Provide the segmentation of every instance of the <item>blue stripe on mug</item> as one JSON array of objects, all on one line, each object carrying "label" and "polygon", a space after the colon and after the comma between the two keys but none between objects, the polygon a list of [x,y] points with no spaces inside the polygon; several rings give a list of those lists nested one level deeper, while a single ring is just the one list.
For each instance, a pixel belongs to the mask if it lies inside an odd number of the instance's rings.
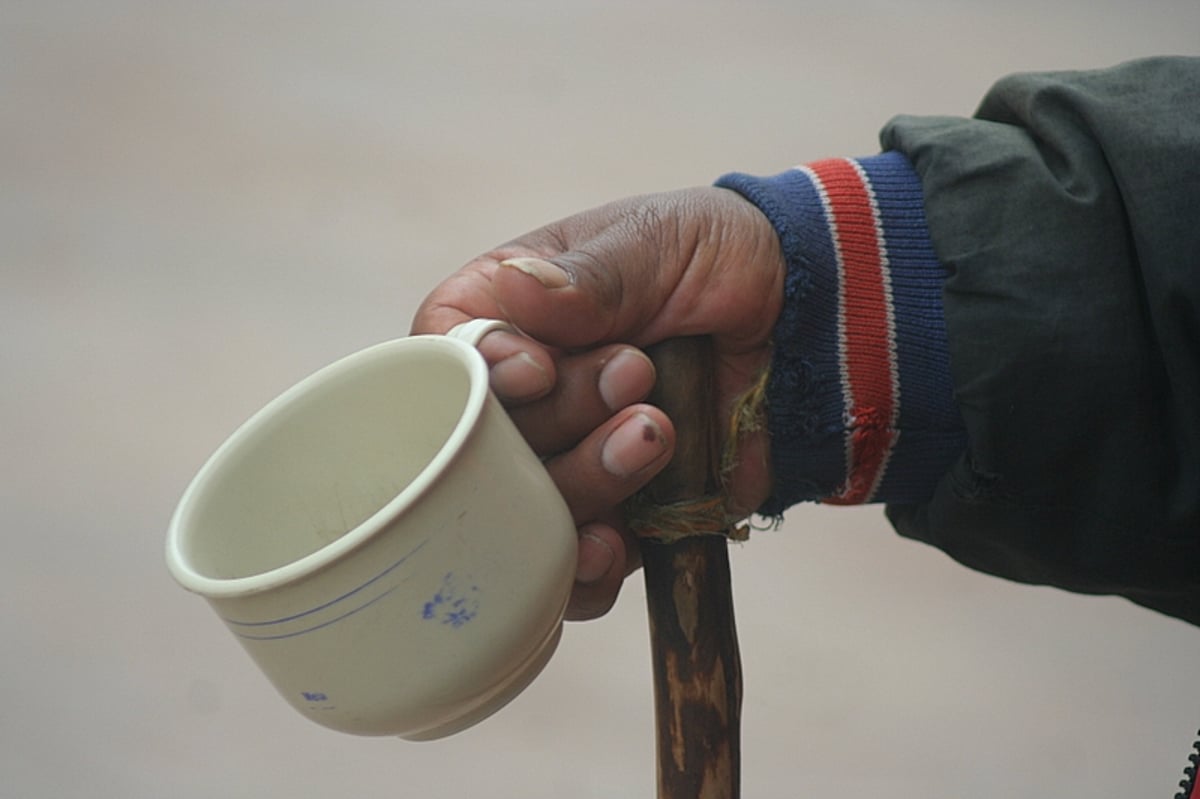
[{"label": "blue stripe on mug", "polygon": [[243,639],[264,641],[269,640],[277,640],[295,637],[316,631],[336,623],[365,609],[391,594],[399,586],[394,586],[361,605],[334,618],[318,624],[299,630],[284,633],[264,635],[260,635],[245,633],[234,630],[234,634]]},{"label": "blue stripe on mug", "polygon": [[[347,599],[362,591],[391,573],[419,551],[429,542],[427,538],[398,560],[370,579],[353,589],[327,602],[307,610],[277,619],[262,621],[244,621],[222,617],[227,624],[236,627],[263,627],[290,622],[321,611]],[[367,606],[363,605],[353,611],[338,617],[340,619]],[[368,605],[386,595],[386,593],[371,600]]]}]

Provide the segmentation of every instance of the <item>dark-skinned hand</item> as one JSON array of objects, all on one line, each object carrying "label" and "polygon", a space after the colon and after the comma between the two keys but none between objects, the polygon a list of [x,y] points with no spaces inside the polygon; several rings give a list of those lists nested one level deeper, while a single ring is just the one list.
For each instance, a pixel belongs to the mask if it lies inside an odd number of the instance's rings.
[{"label": "dark-skinned hand", "polygon": [[[671,460],[675,434],[670,418],[644,401],[654,384],[654,367],[641,349],[671,337],[708,334],[714,344],[719,429],[727,428],[728,409],[769,363],[771,332],[781,309],[785,268],[776,232],[758,209],[733,192],[712,187],[629,198],[563,219],[478,256],[439,285],[422,303],[413,321],[412,333],[443,333],[469,318],[503,318],[524,335],[496,330],[478,345],[489,365],[491,386],[527,440],[542,458],[571,511],[580,535],[578,570],[567,618],[586,619],[602,616],[614,603],[624,578],[639,566],[638,549],[622,519],[620,504],[647,483]],[[747,516],[769,496],[771,483],[765,432],[742,438],[729,486],[734,511]]]}]

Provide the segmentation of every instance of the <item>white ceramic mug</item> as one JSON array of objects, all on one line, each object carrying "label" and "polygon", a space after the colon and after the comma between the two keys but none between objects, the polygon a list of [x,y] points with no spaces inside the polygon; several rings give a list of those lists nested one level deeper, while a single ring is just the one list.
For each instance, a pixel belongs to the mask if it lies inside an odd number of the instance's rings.
[{"label": "white ceramic mug", "polygon": [[556,647],[576,565],[576,534],[570,513],[548,474],[489,390],[487,366],[474,344],[502,323],[476,319],[443,336],[416,336],[379,344],[335,362],[286,391],[247,421],[214,453],[187,488],[170,523],[166,547],[168,568],[179,583],[204,597],[287,701],[312,721],[343,732],[424,740],[446,736],[474,724],[509,702],[540,672]]}]

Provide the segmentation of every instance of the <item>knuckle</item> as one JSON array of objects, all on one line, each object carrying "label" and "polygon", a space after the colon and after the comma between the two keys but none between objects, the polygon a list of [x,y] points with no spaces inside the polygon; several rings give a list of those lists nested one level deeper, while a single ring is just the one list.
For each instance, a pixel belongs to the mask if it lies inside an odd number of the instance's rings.
[{"label": "knuckle", "polygon": [[586,281],[589,293],[600,308],[611,309],[620,307],[625,294],[625,286],[622,270],[611,267],[603,256],[597,254],[585,247],[575,251],[572,263],[577,281]]}]

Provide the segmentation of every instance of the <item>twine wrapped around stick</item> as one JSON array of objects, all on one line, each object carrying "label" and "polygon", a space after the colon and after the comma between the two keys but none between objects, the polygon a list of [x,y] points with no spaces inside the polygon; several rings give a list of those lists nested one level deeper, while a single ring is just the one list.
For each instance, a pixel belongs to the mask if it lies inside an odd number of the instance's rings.
[{"label": "twine wrapped around stick", "polygon": [[720,463],[721,490],[717,493],[690,500],[663,504],[652,503],[639,493],[625,503],[625,516],[630,529],[640,538],[670,542],[693,536],[718,535],[739,542],[748,540],[751,527],[739,517],[730,512],[727,479],[738,464],[737,453],[739,445],[745,436],[765,429],[766,391],[768,370],[764,369],[751,387],[737,398],[732,405]]}]

